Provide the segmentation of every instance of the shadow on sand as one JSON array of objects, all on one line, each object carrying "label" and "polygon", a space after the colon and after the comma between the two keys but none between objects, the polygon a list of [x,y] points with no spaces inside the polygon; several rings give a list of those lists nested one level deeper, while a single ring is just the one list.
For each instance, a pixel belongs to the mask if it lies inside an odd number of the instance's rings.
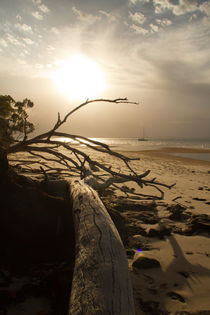
[{"label": "shadow on sand", "polygon": [[[186,258],[180,246],[175,237],[172,235],[167,237],[168,241],[169,241],[173,251],[173,259],[166,269],[158,268],[139,270],[135,269],[133,277],[134,283],[134,294],[136,301],[138,310],[137,314],[142,314],[141,309],[145,314],[156,315],[161,315],[172,314],[169,310],[168,309],[168,305],[172,303],[171,299],[175,301],[174,307],[175,311],[173,314],[188,314],[204,315],[210,314],[209,310],[196,312],[190,311],[190,306],[188,303],[189,297],[191,300],[198,289],[202,286],[203,278],[210,278],[210,269],[204,267],[199,264],[191,264]],[[135,282],[142,283],[142,287],[140,289],[136,289]],[[189,311],[180,311],[189,309]],[[199,304],[196,308],[199,309]]]}]

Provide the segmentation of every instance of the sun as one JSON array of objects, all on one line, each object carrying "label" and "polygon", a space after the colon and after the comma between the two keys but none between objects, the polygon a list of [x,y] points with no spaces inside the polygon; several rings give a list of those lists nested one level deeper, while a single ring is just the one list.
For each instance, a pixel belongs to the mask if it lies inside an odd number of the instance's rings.
[{"label": "sun", "polygon": [[54,82],[61,92],[70,99],[81,99],[94,98],[98,96],[102,92],[106,89],[105,79],[105,75],[100,66],[95,62],[91,59],[83,55],[77,54],[78,55],[73,55],[64,60],[61,60],[56,63],[56,69],[51,73],[51,77]]}]

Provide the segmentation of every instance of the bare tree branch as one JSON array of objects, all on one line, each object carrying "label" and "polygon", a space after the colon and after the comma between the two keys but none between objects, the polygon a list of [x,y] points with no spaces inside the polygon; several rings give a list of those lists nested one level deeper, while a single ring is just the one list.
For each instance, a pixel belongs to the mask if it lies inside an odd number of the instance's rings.
[{"label": "bare tree branch", "polygon": [[[138,158],[130,158],[118,152],[113,151],[108,145],[86,137],[57,131],[68,119],[74,113],[83,107],[91,103],[99,102],[103,102],[119,104],[137,104],[136,102],[132,102],[125,98],[118,98],[113,100],[107,99],[103,99],[87,100],[67,113],[62,120],[59,112],[57,120],[52,129],[28,140],[25,133],[23,141],[12,145],[8,148],[8,155],[18,152],[25,152],[37,159],[34,161],[22,159],[18,160],[16,167],[21,168],[21,172],[32,172],[38,174],[44,174],[45,178],[49,176],[76,176],[82,178],[93,187],[99,191],[112,187],[120,190],[124,193],[130,196],[137,196],[143,199],[162,199],[164,196],[164,191],[159,187],[172,188],[174,184],[170,185],[158,182],[156,178],[150,179],[146,179],[150,173],[150,169],[138,175],[131,164],[133,160],[138,161]],[[96,151],[109,156],[116,158],[123,163],[125,171],[121,172],[112,169],[112,166],[107,166],[89,156],[88,153],[81,149],[79,145],[84,145],[93,152]],[[134,191],[136,189],[119,185],[126,182],[130,182],[134,183],[141,189],[148,186],[155,190],[159,194],[146,194]],[[61,141],[63,137],[69,139],[68,143]],[[35,164],[39,165],[39,169],[34,167]],[[73,145],[75,141],[78,145]]]}]

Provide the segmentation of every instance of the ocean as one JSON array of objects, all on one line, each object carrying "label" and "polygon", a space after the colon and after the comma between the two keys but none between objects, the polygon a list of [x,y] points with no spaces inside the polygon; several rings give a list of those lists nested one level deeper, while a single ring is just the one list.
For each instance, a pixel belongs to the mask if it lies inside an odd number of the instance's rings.
[{"label": "ocean", "polygon": [[[99,141],[104,143],[110,146],[113,150],[128,151],[156,150],[164,148],[176,148],[197,149],[210,149],[210,138],[202,139],[184,139],[180,138],[160,139],[146,139],[146,141],[139,141],[138,138],[90,138],[90,139]],[[171,155],[175,155],[193,159],[210,161],[210,153],[174,153]],[[66,137],[63,141],[69,141]]]},{"label": "ocean", "polygon": [[90,138],[92,139],[103,142],[111,146],[112,147],[116,147],[125,151],[134,151],[151,150],[165,148],[173,147],[180,148],[207,149],[210,149],[210,138],[208,139],[182,139],[178,138],[164,139],[146,139],[146,141],[140,141],[136,138]]},{"label": "ocean", "polygon": [[[114,150],[131,151],[156,150],[163,148],[175,148],[196,149],[210,149],[210,139],[182,139],[178,138],[168,139],[148,139],[145,141],[140,141],[136,138],[94,138],[94,139],[105,143],[111,146]],[[210,162],[210,153],[178,153],[174,153],[170,155],[183,157],[197,160],[208,161]]]},{"label": "ocean", "polygon": [[[156,150],[163,148],[171,148],[171,147],[175,148],[196,149],[210,149],[210,139],[182,139],[178,138],[162,139],[148,139],[145,141],[140,141],[136,138],[93,138],[96,140],[103,142],[111,146],[114,150],[131,151]],[[174,153],[171,155],[200,160],[210,161],[210,153],[183,153]]]}]

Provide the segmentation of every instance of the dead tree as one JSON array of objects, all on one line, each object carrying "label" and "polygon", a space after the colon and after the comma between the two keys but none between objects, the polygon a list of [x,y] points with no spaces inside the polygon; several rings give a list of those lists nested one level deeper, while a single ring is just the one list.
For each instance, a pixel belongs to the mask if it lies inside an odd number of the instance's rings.
[{"label": "dead tree", "polygon": [[[135,310],[132,289],[128,266],[128,262],[123,244],[116,228],[96,191],[84,183],[84,180],[71,180],[45,181],[45,190],[52,192],[54,191],[63,197],[72,200],[72,207],[75,235],[75,260],[73,277],[68,314],[75,315],[86,314],[90,314],[94,315],[99,314],[104,315],[108,314],[117,315],[135,315]],[[68,184],[69,190],[66,189]]]},{"label": "dead tree", "polygon": [[[73,205],[72,209],[74,221],[76,244],[75,263],[69,310],[69,314],[76,315],[83,314],[120,315],[135,314],[134,304],[127,260],[124,248],[118,233],[109,215],[95,190],[102,191],[110,187],[119,189],[129,196],[136,196],[142,199],[162,199],[164,195],[162,187],[170,188],[174,185],[170,186],[159,182],[155,179],[146,179],[150,172],[149,170],[139,174],[134,170],[131,164],[133,159],[112,150],[106,144],[80,136],[57,131],[75,111],[93,102],[132,103],[125,98],[111,100],[107,99],[88,100],[71,111],[62,120],[59,113],[56,122],[52,129],[42,134],[29,139],[25,133],[23,140],[9,147],[7,153],[9,159],[16,169],[25,174],[34,175],[44,175],[45,179],[43,183],[45,190],[49,192],[55,192],[64,198],[72,201]],[[120,173],[89,156],[79,145],[82,144],[92,150],[116,158],[124,164],[126,171]],[[132,182],[142,190],[146,185],[152,187],[160,194],[146,194],[118,184]],[[26,152],[33,158],[15,157],[14,153]],[[72,142],[66,143],[59,140],[62,136],[77,142],[78,146],[73,145]],[[54,166],[50,165],[53,161]]]},{"label": "dead tree", "polygon": [[[70,116],[78,110],[87,105],[94,102],[106,102],[118,104],[137,104],[126,99],[128,98],[119,98],[114,100],[106,99],[102,99],[88,100],[67,113],[62,120],[59,112],[58,117],[56,122],[52,129],[28,140],[25,134],[23,140],[16,143],[8,148],[7,153],[8,157],[22,173],[31,174],[41,174],[47,176],[52,178],[65,177],[78,177],[81,179],[85,178],[87,183],[96,189],[100,191],[112,186],[116,189],[119,189],[126,194],[130,196],[135,196],[141,199],[163,199],[164,193],[162,187],[170,188],[174,185],[169,185],[158,182],[156,178],[152,179],[148,179],[148,175],[150,174],[150,170],[139,174],[134,170],[131,164],[132,160],[140,160],[131,158],[114,151],[106,144],[78,135],[74,135],[57,131],[67,120]],[[124,164],[126,171],[121,173],[114,171],[110,166],[106,166],[98,161],[90,157],[80,146],[76,147],[71,142],[66,143],[59,140],[64,137],[67,138],[94,151],[100,152],[106,155],[115,157]],[[133,182],[141,189],[138,192],[125,186],[118,185],[118,183]],[[26,152],[34,159],[25,158],[20,159],[13,156],[11,159],[11,153]],[[158,194],[147,194],[140,192],[145,186],[149,186],[155,189]],[[54,162],[54,166],[50,166],[50,162]]]},{"label": "dead tree", "polygon": [[70,184],[70,189],[73,202],[73,213],[76,235],[76,252],[74,272],[70,302],[70,314],[121,314],[130,315],[135,314],[133,296],[126,255],[121,239],[109,215],[97,194],[92,188],[84,184],[80,181],[75,181]]}]

